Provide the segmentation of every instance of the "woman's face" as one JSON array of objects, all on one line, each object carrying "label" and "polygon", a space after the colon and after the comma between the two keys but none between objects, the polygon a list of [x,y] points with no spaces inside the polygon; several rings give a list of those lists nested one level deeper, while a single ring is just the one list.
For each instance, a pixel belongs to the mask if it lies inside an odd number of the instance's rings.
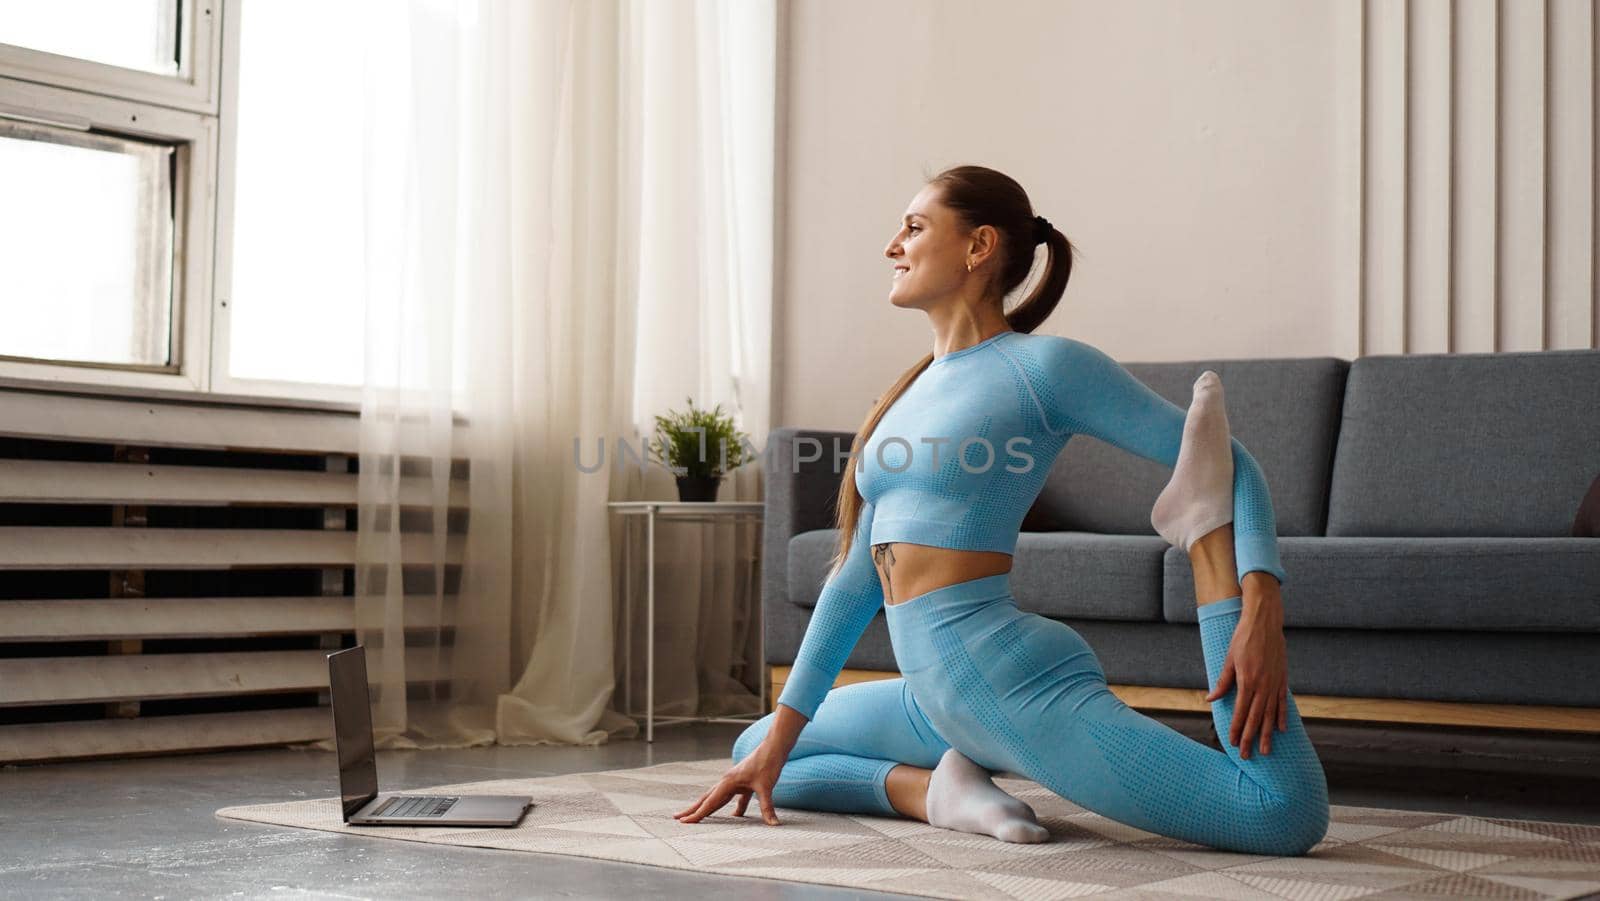
[{"label": "woman's face", "polygon": [[978,273],[969,273],[966,269],[972,247],[971,236],[954,211],[942,204],[939,187],[930,184],[917,194],[906,209],[900,227],[885,249],[885,256],[891,260],[893,269],[889,300],[897,307],[929,309],[945,298],[954,296],[967,279],[975,277]]}]

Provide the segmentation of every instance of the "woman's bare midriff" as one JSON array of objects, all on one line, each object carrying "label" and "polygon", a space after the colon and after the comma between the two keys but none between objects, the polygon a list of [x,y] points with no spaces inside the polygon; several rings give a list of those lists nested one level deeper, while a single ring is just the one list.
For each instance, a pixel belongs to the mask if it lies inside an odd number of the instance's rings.
[{"label": "woman's bare midriff", "polygon": [[1001,552],[959,550],[899,542],[886,542],[871,546],[872,556],[881,581],[886,606],[901,603],[942,587],[991,575],[1009,572],[1012,566],[1012,555]]}]

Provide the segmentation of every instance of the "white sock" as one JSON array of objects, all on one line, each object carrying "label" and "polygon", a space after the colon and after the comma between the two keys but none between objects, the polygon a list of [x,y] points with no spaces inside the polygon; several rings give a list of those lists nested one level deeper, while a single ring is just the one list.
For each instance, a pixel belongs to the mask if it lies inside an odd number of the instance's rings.
[{"label": "white sock", "polygon": [[1011,796],[994,784],[987,771],[954,749],[949,749],[944,753],[931,778],[926,801],[929,824],[942,828],[992,836],[1005,842],[1034,843],[1046,841],[1050,834],[1038,821],[1033,809],[1020,800]]},{"label": "white sock", "polygon": [[1171,544],[1187,551],[1201,537],[1233,520],[1233,485],[1234,473],[1230,434],[1225,411],[1222,385],[1215,371],[1206,370],[1194,383],[1192,401],[1187,412],[1180,449],[1173,476],[1156,500],[1151,515],[1152,526]]}]

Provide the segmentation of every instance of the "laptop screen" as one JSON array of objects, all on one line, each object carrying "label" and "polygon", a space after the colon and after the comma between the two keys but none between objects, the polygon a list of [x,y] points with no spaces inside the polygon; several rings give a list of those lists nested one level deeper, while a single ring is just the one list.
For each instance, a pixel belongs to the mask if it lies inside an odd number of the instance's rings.
[{"label": "laptop screen", "polygon": [[377,782],[367,672],[363,646],[359,646],[328,655],[330,678],[330,694],[344,819],[348,819],[377,794]]}]

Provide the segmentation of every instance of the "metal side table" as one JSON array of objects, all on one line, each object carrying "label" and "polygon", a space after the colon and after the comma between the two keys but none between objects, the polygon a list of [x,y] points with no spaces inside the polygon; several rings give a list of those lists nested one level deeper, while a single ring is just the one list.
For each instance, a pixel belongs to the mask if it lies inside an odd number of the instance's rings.
[{"label": "metal side table", "polygon": [[[750,598],[749,616],[760,618],[760,606],[758,572],[764,504],[760,502],[609,501],[607,508],[623,517],[624,528],[623,549],[624,588],[623,595],[625,648],[623,656],[624,714],[639,720],[633,706],[631,670],[633,658],[632,619],[635,605],[633,579],[634,544],[638,537],[644,540],[646,640],[645,740],[652,743],[654,726],[658,721],[664,725],[691,722],[751,723],[763,716],[766,708],[766,690],[764,634],[758,621],[756,625],[759,644],[755,666],[758,686],[757,710],[747,716],[657,716],[654,711],[655,629],[655,540],[657,523],[731,524],[735,531],[735,543],[743,548],[744,529],[752,523],[755,528],[750,555],[741,562],[742,591]],[[735,628],[735,634],[744,634],[743,630]]]}]

